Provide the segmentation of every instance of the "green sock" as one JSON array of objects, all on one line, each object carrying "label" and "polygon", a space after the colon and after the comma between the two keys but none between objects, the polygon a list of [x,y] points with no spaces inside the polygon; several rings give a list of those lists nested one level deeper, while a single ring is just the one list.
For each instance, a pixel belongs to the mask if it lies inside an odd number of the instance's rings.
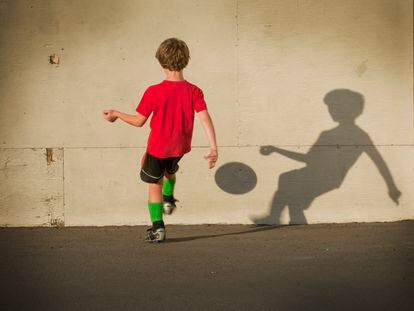
[{"label": "green sock", "polygon": [[174,189],[176,181],[176,176],[175,176],[171,179],[164,179],[163,183],[162,194],[168,196],[172,196],[174,192]]},{"label": "green sock", "polygon": [[153,223],[157,221],[162,221],[163,219],[163,203],[161,202],[148,202],[148,205],[151,221]]}]

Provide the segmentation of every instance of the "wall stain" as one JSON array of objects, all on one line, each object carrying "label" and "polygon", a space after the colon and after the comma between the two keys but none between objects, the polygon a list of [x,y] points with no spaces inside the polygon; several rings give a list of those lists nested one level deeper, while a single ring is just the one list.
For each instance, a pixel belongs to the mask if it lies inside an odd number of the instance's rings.
[{"label": "wall stain", "polygon": [[56,162],[53,159],[53,149],[51,148],[46,148],[46,160],[48,165],[50,165],[52,162]]},{"label": "wall stain", "polygon": [[361,77],[368,69],[368,68],[367,64],[368,60],[366,60],[361,63],[361,64],[357,66],[356,70],[355,70],[358,76]]},{"label": "wall stain", "polygon": [[60,63],[60,57],[56,54],[55,53],[50,55],[49,56],[49,62],[50,64],[58,66]]},{"label": "wall stain", "polygon": [[52,195],[49,197],[44,199],[43,202],[45,202],[47,204],[51,203],[53,201],[57,199]]},{"label": "wall stain", "polygon": [[7,177],[8,179],[8,173],[7,175],[8,169],[8,165],[10,161],[10,159],[8,156],[7,159],[4,163],[3,167],[0,169],[3,173],[6,179]]}]

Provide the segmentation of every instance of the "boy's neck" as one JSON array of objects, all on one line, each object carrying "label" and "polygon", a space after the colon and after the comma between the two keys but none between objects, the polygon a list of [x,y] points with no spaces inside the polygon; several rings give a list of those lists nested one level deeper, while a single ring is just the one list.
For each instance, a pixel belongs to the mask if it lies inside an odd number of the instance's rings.
[{"label": "boy's neck", "polygon": [[167,69],[164,69],[165,74],[166,76],[165,80],[172,81],[182,81],[184,80],[183,71],[171,71]]}]

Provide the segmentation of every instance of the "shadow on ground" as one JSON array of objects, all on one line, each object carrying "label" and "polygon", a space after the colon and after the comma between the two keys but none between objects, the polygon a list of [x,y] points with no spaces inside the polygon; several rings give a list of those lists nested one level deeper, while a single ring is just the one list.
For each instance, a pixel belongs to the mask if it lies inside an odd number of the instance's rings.
[{"label": "shadow on ground", "polygon": [[166,241],[166,243],[189,242],[187,241],[190,241],[203,239],[216,238],[228,236],[242,235],[249,234],[266,231],[278,229],[284,226],[282,225],[273,226],[269,225],[259,225],[250,230],[246,231],[242,231],[227,233],[220,234],[206,235],[193,236],[189,237],[175,238],[168,238]]}]

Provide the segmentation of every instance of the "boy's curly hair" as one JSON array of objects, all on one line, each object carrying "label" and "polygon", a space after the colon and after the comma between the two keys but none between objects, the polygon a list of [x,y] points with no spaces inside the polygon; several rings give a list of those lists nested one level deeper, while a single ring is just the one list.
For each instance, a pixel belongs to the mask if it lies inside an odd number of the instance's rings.
[{"label": "boy's curly hair", "polygon": [[175,38],[170,38],[163,41],[160,45],[156,52],[155,56],[158,60],[161,66],[165,69],[172,71],[180,71],[186,67],[188,63],[190,58],[189,51],[188,47],[185,42],[179,39]]}]

